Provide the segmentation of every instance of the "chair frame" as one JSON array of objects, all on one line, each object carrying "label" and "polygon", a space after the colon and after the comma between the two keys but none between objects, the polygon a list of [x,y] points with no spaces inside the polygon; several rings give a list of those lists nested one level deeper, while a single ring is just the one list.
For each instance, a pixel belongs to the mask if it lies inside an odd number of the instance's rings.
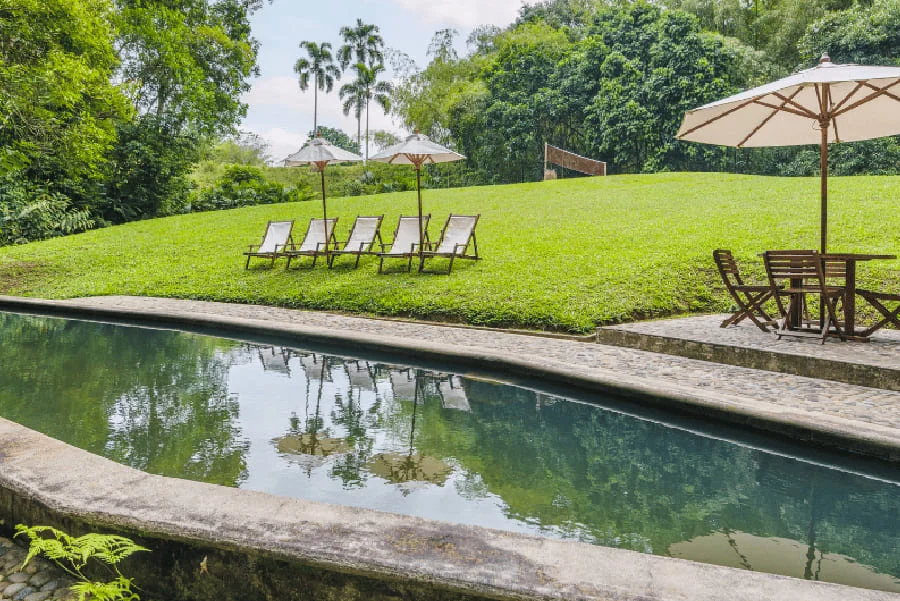
[{"label": "chair frame", "polygon": [[[243,253],[247,258],[245,265],[245,270],[249,270],[250,259],[254,257],[259,258],[266,258],[271,259],[270,267],[274,267],[275,262],[279,256],[285,254],[279,250],[279,245],[284,250],[289,246],[293,246],[292,233],[294,220],[269,220],[267,224],[265,232],[260,243],[255,245],[253,244],[249,245],[249,250]],[[275,244],[275,250],[271,252],[262,252],[254,251],[254,247],[259,249],[265,241],[272,223],[290,223],[291,227],[285,244],[281,245]]]},{"label": "chair frame", "polygon": [[[478,253],[475,231],[481,214],[473,215],[450,214],[448,217],[442,229],[440,238],[436,244],[432,245],[435,249],[439,248],[444,240],[446,232],[451,222],[454,217],[460,217],[475,218],[469,236],[465,243],[461,243],[455,244],[453,252],[438,252],[435,250],[429,250],[424,252],[420,266],[420,272],[424,271],[424,260],[434,258],[450,258],[450,263],[446,272],[431,271],[427,273],[444,273],[449,274],[452,270],[454,259],[480,260]],[[466,254],[471,243],[475,252],[472,255]]]},{"label": "chair frame", "polygon": [[[407,273],[411,271],[413,257],[418,256],[417,248],[419,245],[417,241],[411,244],[409,252],[395,253],[393,247],[403,219],[414,219],[418,222],[418,216],[407,216],[401,215],[398,220],[397,225],[393,233],[391,245],[391,253],[386,250],[387,245],[381,241],[381,252],[375,253],[380,259],[379,264],[378,273],[383,273],[383,264],[385,259],[400,258],[404,258],[408,259]],[[430,248],[430,244],[428,230],[431,214],[423,215],[423,239],[425,248]]]},{"label": "chair frame", "polygon": [[[347,241],[343,242],[336,242],[336,248],[333,250],[329,250],[329,260],[328,264],[329,268],[333,267],[334,259],[340,255],[356,255],[356,260],[353,268],[357,269],[362,255],[371,255],[376,254],[372,249],[377,238],[379,245],[384,247],[380,231],[380,229],[384,216],[383,214],[379,216],[357,216],[348,236]],[[355,250],[347,250],[346,246],[352,238],[360,219],[377,219],[375,231],[371,241],[361,245],[359,249]]]},{"label": "chair frame", "polygon": [[775,296],[770,284],[760,285],[746,285],[741,276],[736,262],[730,250],[718,249],[713,251],[713,258],[726,289],[739,309],[721,323],[720,328],[726,328],[730,325],[735,325],[746,319],[750,319],[758,328],[765,332],[769,331],[769,326],[777,327],[778,323],[762,306]]},{"label": "chair frame", "polygon": [[[291,249],[284,252],[283,255],[287,257],[286,270],[290,268],[291,261],[295,258],[306,257],[312,257],[313,261],[310,269],[315,268],[318,257],[326,254],[322,247],[327,244],[323,242],[318,242],[315,250],[309,250],[303,251],[297,250],[296,245],[292,244]],[[339,217],[329,217],[328,220],[333,221],[330,236],[327,237],[329,247],[336,243],[335,231]],[[301,249],[312,231],[312,226],[315,221],[324,221],[319,218],[311,218],[303,240],[300,245]],[[327,235],[327,224],[322,224]],[[332,252],[329,249],[328,253]]]},{"label": "chair frame", "polygon": [[[882,315],[882,319],[874,325],[866,329],[859,334],[866,338],[876,331],[890,324],[900,329],[900,294],[866,290],[867,289],[856,289],[857,294],[865,300]],[[883,302],[898,302],[898,305],[892,310],[885,306]]]},{"label": "chair frame", "polygon": [[[817,337],[823,345],[832,328],[842,341],[847,340],[838,316],[837,304],[844,293],[844,287],[827,285],[826,279],[839,276],[833,271],[827,271],[826,262],[817,251],[768,251],[763,254],[764,262],[774,297],[783,317],[774,335],[780,340],[782,336]],[[796,317],[805,305],[806,294],[818,294],[821,300],[820,304],[821,318],[819,328],[802,327],[809,323],[801,318],[800,323],[795,323]],[[788,297],[788,304],[785,308],[782,299]],[[782,287],[778,281],[785,281],[786,285]]]}]

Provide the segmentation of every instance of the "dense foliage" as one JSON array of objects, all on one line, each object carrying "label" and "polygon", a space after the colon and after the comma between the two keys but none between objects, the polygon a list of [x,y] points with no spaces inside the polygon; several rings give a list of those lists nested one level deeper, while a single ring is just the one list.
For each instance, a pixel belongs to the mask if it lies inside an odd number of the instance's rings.
[{"label": "dense foliage", "polygon": [[241,0],[0,0],[0,244],[19,243],[87,229],[97,224],[116,223],[182,211],[189,201],[190,183],[188,177],[206,139],[230,132],[245,114],[246,106],[239,100],[256,68],[256,43],[250,35],[249,13],[258,3]]},{"label": "dense foliage", "polygon": [[[825,50],[836,60],[872,64],[896,64],[900,11],[899,0],[877,0],[873,2],[789,0],[741,2],[734,0],[672,0],[657,3],[592,0],[549,0],[522,7],[518,20],[506,29],[479,28],[469,37],[469,55],[459,58],[453,49],[453,31],[438,31],[429,50],[430,64],[405,76],[395,94],[395,111],[409,129],[416,128],[468,155],[465,180],[472,183],[529,181],[541,178],[543,143],[548,142],[574,152],[607,161],[610,173],[635,173],[668,170],[723,170],[763,174],[804,175],[817,173],[816,151],[803,148],[775,149],[728,149],[676,141],[675,136],[685,110],[813,64]],[[894,138],[836,146],[832,159],[835,174],[896,173],[900,167],[900,149]]]},{"label": "dense foliage", "polygon": [[302,188],[290,188],[286,191],[283,184],[268,181],[261,169],[251,166],[234,165],[228,167],[216,185],[197,194],[191,205],[191,210],[195,212],[235,208],[245,206],[307,200],[308,196]]}]

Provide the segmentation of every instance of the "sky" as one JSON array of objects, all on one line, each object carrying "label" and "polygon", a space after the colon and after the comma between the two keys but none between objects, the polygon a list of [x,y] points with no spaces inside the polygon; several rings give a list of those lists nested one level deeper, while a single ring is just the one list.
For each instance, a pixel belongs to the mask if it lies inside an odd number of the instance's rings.
[{"label": "sky", "polygon": [[[421,67],[425,67],[427,47],[435,31],[449,27],[458,30],[457,47],[461,55],[465,52],[465,40],[474,27],[485,24],[505,26],[514,21],[524,0],[275,0],[254,14],[251,21],[254,36],[260,43],[258,59],[260,75],[252,81],[252,89],[243,96],[249,111],[240,129],[259,135],[268,143],[271,157],[277,161],[298,150],[307,139],[307,134],[313,127],[313,96],[312,83],[307,92],[300,91],[293,65],[301,55],[300,41],[330,42],[335,50],[341,45],[340,27],[354,25],[357,18],[378,26],[387,47],[406,53]],[[339,128],[355,137],[356,117],[343,115],[337,90],[343,82],[337,83],[331,95],[319,92],[318,120],[320,125]],[[370,112],[370,130],[385,129],[399,134],[408,133],[374,105]]]}]

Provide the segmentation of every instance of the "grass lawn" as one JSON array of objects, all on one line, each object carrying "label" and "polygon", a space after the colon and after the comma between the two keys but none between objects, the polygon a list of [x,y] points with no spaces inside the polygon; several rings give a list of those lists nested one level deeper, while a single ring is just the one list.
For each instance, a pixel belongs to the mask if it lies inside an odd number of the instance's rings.
[{"label": "grass lawn", "polygon": [[[566,180],[518,185],[423,191],[425,210],[433,214],[431,233],[435,239],[448,213],[481,214],[477,232],[482,262],[457,261],[450,277],[400,272],[377,275],[377,259],[364,257],[357,271],[348,256],[337,261],[334,267],[285,271],[283,259],[271,270],[261,260],[245,272],[243,252],[249,243],[258,243],[269,219],[296,219],[295,233],[301,237],[310,216],[320,216],[321,202],[270,205],[144,221],[21,246],[0,248],[0,289],[2,293],[55,298],[118,294],[164,296],[460,321],[472,324],[588,332],[596,325],[680,313],[726,310],[730,305],[711,259],[713,248],[731,248],[747,270],[760,279],[764,273],[757,253],[769,248],[819,248],[819,186],[817,178],[774,178],[720,174],[679,173]],[[900,177],[858,177],[830,179],[829,250],[900,254]],[[355,216],[385,214],[384,235],[391,236],[398,215],[415,213],[415,192],[364,197],[338,198],[329,201],[329,216],[339,216],[338,237],[344,240]],[[899,263],[881,261],[861,265],[860,284],[900,291]]]}]

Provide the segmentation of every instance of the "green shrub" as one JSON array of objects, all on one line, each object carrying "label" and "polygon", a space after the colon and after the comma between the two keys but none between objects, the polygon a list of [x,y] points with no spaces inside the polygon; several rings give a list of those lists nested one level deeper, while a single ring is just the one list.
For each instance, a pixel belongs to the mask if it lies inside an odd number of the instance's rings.
[{"label": "green shrub", "polygon": [[37,186],[26,180],[8,174],[0,179],[0,246],[19,244],[83,231],[93,228],[95,223],[87,209],[80,210],[72,208],[70,199],[65,195]]},{"label": "green shrub", "polygon": [[192,212],[196,212],[226,209],[255,205],[307,200],[310,196],[304,188],[298,187],[286,189],[283,184],[269,181],[258,167],[243,165],[232,165],[227,168],[222,176],[213,187],[199,192],[190,207]]}]

